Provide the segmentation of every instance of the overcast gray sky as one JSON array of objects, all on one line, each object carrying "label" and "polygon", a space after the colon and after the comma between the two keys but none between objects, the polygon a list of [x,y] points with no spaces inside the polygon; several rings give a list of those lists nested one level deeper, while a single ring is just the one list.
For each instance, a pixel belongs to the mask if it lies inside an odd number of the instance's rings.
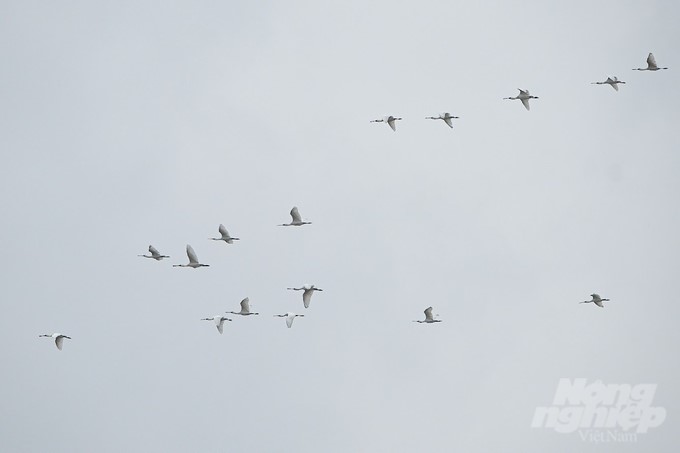
[{"label": "overcast gray sky", "polygon": [[[679,3],[673,1],[473,2],[429,1],[400,2],[36,1],[0,1],[1,228],[5,254],[0,266],[3,293],[0,326],[0,447],[11,452],[229,451],[280,452],[548,451],[553,452],[674,451],[678,443],[680,311],[678,304],[680,125]],[[612,383],[658,383],[654,405],[667,408],[667,421],[632,444],[592,444],[578,437],[530,427],[535,407],[550,405],[559,379],[580,377]],[[234,309],[245,295],[261,316],[235,319],[221,336],[203,317]],[[299,294],[284,289],[307,282],[323,287],[305,311]],[[184,263],[187,242],[210,269],[172,269],[171,263]],[[279,229],[294,204],[314,225]],[[230,246],[209,240],[222,222],[241,241]],[[73,336],[61,352],[38,334],[58,331]],[[537,97],[528,113],[518,101],[503,101],[524,87]],[[173,257],[161,263],[136,257],[151,244]],[[445,322],[433,325],[412,324],[430,304]],[[460,116],[452,129],[423,117],[446,111]],[[650,50],[668,71],[637,72]],[[603,308],[576,304],[594,291],[613,300]],[[290,330],[272,314],[291,310],[305,313]],[[369,120],[391,114],[403,117],[396,132]],[[609,76],[628,82],[619,90],[589,84]]]}]

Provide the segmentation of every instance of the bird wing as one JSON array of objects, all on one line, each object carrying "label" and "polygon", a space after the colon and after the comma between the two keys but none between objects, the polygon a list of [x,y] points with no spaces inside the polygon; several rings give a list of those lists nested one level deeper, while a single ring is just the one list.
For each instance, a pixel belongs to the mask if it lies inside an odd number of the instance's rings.
[{"label": "bird wing", "polygon": [[521,99],[521,101],[524,106],[528,111],[530,110],[529,99]]},{"label": "bird wing", "polygon": [[150,244],[148,249],[152,256],[160,256],[160,254],[156,248],[151,245]]},{"label": "bird wing", "polygon": [[523,90],[518,88],[518,89],[520,93],[520,94],[525,95],[529,95],[529,91],[527,90]]},{"label": "bird wing", "polygon": [[396,131],[396,127],[395,120],[393,117],[390,117],[387,122],[389,126],[390,126],[393,131]]},{"label": "bird wing", "polygon": [[199,262],[195,252],[191,245],[187,244],[186,249],[187,255],[191,264],[199,264]]},{"label": "bird wing", "polygon": [[291,328],[295,317],[294,315],[288,315],[286,318],[286,323],[288,328]]},{"label": "bird wing", "polygon": [[453,128],[452,122],[450,117],[444,117],[443,119],[447,125],[451,128]]},{"label": "bird wing", "polygon": [[220,234],[224,237],[228,237],[229,235],[226,229],[223,224],[220,224],[218,230]]},{"label": "bird wing", "polygon": [[55,340],[55,343],[58,349],[61,350],[62,350],[63,343],[64,337],[62,336],[57,336]]},{"label": "bird wing", "polygon": [[598,306],[602,308],[604,308],[603,302],[602,301],[598,299],[599,300],[594,300],[594,303]]},{"label": "bird wing", "polygon": [[302,220],[302,218],[299,212],[297,206],[296,208],[295,206],[291,209],[290,214],[293,220],[293,222],[301,222]]},{"label": "bird wing", "polygon": [[426,317],[426,320],[432,320],[434,319],[432,313],[432,307],[428,307],[425,311],[424,309],[424,313]]},{"label": "bird wing", "polygon": [[615,83],[610,83],[610,85],[615,91],[619,91],[618,85]]},{"label": "bird wing", "polygon": [[594,300],[601,300],[601,298],[599,294],[595,293],[592,293],[594,294],[591,294],[591,296],[593,299]]},{"label": "bird wing", "polygon": [[313,292],[313,290],[312,289],[308,289],[304,291],[303,296],[303,303],[305,308],[308,308],[310,304],[311,299]]},{"label": "bird wing", "polygon": [[216,327],[220,334],[223,334],[224,319],[216,317],[215,319]]},{"label": "bird wing", "polygon": [[241,311],[246,312],[250,312],[249,303],[249,298],[247,297],[240,302],[241,310]]},{"label": "bird wing", "polygon": [[657,68],[657,64],[654,55],[651,53],[650,52],[647,58],[647,63],[649,68]]}]

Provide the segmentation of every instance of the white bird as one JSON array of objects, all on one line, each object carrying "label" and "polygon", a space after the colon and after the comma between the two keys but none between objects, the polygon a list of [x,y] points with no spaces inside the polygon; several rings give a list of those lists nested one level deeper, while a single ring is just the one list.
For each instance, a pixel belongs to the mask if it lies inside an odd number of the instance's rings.
[{"label": "white bird", "polygon": [[526,90],[518,89],[520,93],[515,97],[507,97],[502,99],[519,100],[521,100],[524,106],[528,111],[530,110],[529,99],[537,99],[539,98],[531,95],[530,94],[528,90]]},{"label": "white bird", "polygon": [[216,327],[220,334],[223,334],[223,331],[224,321],[232,321],[232,320],[223,316],[219,315],[215,315],[215,316],[207,318],[203,318],[200,320],[206,320],[215,322]]},{"label": "white bird", "polygon": [[199,263],[198,259],[195,252],[191,246],[187,244],[186,248],[186,252],[189,259],[189,264],[176,264],[172,267],[189,267],[193,268],[204,267],[209,267],[209,265]]},{"label": "white bird", "polygon": [[223,224],[220,224],[218,230],[221,235],[221,237],[217,238],[210,238],[210,239],[218,241],[223,241],[227,243],[228,244],[232,244],[234,240],[240,240],[240,238],[235,237],[231,237],[226,229]]},{"label": "white bird", "polygon": [[426,316],[425,320],[416,320],[412,322],[425,323],[429,323],[442,322],[441,320],[435,319],[434,318],[432,314],[432,307],[428,307],[428,308],[424,310],[425,318]]},{"label": "white bird", "polygon": [[288,328],[291,328],[295,317],[304,317],[304,315],[292,313],[293,312],[286,312],[288,313],[278,315],[274,315],[274,317],[285,317],[286,319],[286,323]]},{"label": "white bird", "polygon": [[305,308],[308,308],[314,291],[323,291],[322,289],[318,288],[313,285],[308,284],[304,284],[302,287],[298,288],[286,288],[290,290],[298,291],[303,290],[303,303]]},{"label": "white bird", "polygon": [[234,314],[245,316],[252,315],[259,315],[259,313],[255,313],[250,311],[249,302],[249,298],[247,297],[240,302],[241,310],[238,312],[230,311],[225,313],[229,313]]},{"label": "white bird", "polygon": [[374,123],[375,122],[382,122],[386,123],[390,126],[393,131],[396,131],[396,128],[395,121],[403,119],[399,117],[394,117],[390,115],[390,116],[383,117],[382,119],[378,119],[370,121],[370,122]]},{"label": "white bird", "polygon": [[54,338],[55,340],[56,347],[60,350],[62,350],[63,342],[64,338],[69,339],[71,339],[71,337],[64,335],[60,333],[54,333],[52,334],[43,334],[38,336],[41,337],[47,337]]},{"label": "white bird", "polygon": [[601,298],[598,294],[594,293],[592,294],[591,295],[592,299],[590,300],[579,302],[582,303],[593,303],[598,306],[602,308],[604,308],[604,306],[603,302],[605,301],[609,301],[609,299],[605,299]]},{"label": "white bird", "polygon": [[169,258],[169,256],[163,255],[160,254],[156,248],[151,245],[150,244],[148,249],[151,254],[152,255],[139,255],[137,256],[143,257],[155,259],[155,260],[160,261],[165,258]]},{"label": "white bird", "polygon": [[652,71],[665,70],[669,68],[665,67],[660,68],[657,64],[654,56],[651,52],[649,54],[646,61],[647,61],[647,68],[635,68],[632,70],[645,71]]},{"label": "white bird", "polygon": [[430,119],[437,120],[441,119],[442,120],[451,128],[453,128],[452,119],[458,119],[459,117],[451,115],[447,112],[439,114],[440,115],[436,117],[426,117],[426,119]]},{"label": "white bird", "polygon": [[303,220],[296,206],[295,206],[291,209],[290,213],[292,220],[290,223],[286,224],[281,224],[277,226],[299,226],[307,224],[311,224],[313,222]]},{"label": "white bird", "polygon": [[623,81],[619,81],[617,77],[609,77],[603,82],[593,82],[590,84],[607,84],[617,91],[619,90],[618,86],[616,85],[620,84],[624,84],[627,83]]}]

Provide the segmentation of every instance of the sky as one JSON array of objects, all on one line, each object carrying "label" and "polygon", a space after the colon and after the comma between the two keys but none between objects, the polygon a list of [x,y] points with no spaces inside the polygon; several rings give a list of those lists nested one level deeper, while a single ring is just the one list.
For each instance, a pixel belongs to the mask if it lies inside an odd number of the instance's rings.
[{"label": "sky", "polygon": [[[478,2],[160,1],[24,1],[0,1],[0,144],[0,200],[5,259],[0,262],[3,307],[0,324],[0,447],[10,452],[229,451],[278,452],[549,451],[553,452],[674,451],[678,442],[680,309],[677,303],[679,251],[680,92],[677,88],[680,3],[669,1]],[[595,443],[545,428],[530,428],[535,408],[549,405],[561,378],[657,384],[654,405],[667,409],[666,422],[631,443]],[[234,318],[222,335],[204,317],[234,310],[246,295],[260,316]],[[307,282],[322,288],[305,310],[300,293],[285,290]],[[313,225],[279,229],[294,205]],[[186,262],[185,246],[190,243],[207,269],[172,268]],[[516,96],[518,87],[532,91],[531,111],[502,97]],[[213,241],[220,223],[241,240],[231,245]],[[39,335],[54,332],[70,335],[61,352]],[[151,243],[171,259],[160,262],[139,258]],[[453,128],[424,118],[442,112],[460,116]],[[650,51],[667,71],[638,72]],[[289,311],[306,314],[290,328],[272,315]],[[579,303],[594,291],[611,300],[604,308]],[[592,83],[609,75],[627,82],[618,91]],[[371,120],[388,115],[403,117],[395,131]],[[443,322],[417,325],[429,305]]]}]

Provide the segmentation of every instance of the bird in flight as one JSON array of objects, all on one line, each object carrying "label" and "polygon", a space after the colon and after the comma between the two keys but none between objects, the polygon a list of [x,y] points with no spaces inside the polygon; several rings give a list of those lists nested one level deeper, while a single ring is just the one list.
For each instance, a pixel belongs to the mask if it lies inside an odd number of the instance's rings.
[{"label": "bird in flight", "polygon": [[313,285],[306,284],[299,288],[291,287],[293,288],[286,288],[289,290],[299,291],[303,290],[303,303],[305,308],[308,308],[310,304],[312,295],[313,295],[314,291],[323,291],[323,289],[318,288]]},{"label": "bird in flight", "polygon": [[382,119],[378,119],[370,121],[370,122],[374,123],[383,122],[388,124],[393,131],[396,131],[396,126],[395,121],[401,120],[403,119],[399,117],[395,117],[390,115],[390,116],[383,117]]},{"label": "bird in flight", "polygon": [[189,264],[176,264],[172,267],[189,267],[194,268],[203,267],[209,267],[209,264],[201,264],[198,259],[194,250],[191,246],[187,244],[186,248],[186,252],[189,259]]},{"label": "bird in flight", "polygon": [[169,256],[163,255],[159,253],[157,249],[154,246],[150,245],[148,249],[151,254],[152,255],[139,255],[137,256],[144,257],[154,259],[154,260],[159,261],[163,260],[165,258],[169,258]]},{"label": "bird in flight", "polygon": [[288,328],[291,328],[294,320],[297,317],[304,317],[304,315],[292,313],[293,312],[288,312],[284,314],[274,315],[274,317],[282,317],[286,318],[286,323]]},{"label": "bird in flight", "polygon": [[231,237],[226,229],[223,224],[220,224],[218,230],[221,235],[221,237],[217,238],[209,238],[216,241],[223,241],[228,244],[232,244],[234,240],[240,240],[240,238],[235,237]]},{"label": "bird in flight", "polygon": [[609,301],[609,299],[604,299],[600,297],[597,293],[592,293],[594,294],[591,294],[592,299],[590,300],[579,302],[582,303],[593,303],[598,306],[602,308],[604,308],[604,306],[603,302],[605,301]]},{"label": "bird in flight", "polygon": [[43,334],[38,336],[41,337],[45,337],[54,338],[55,340],[56,347],[60,350],[62,350],[63,344],[63,340],[66,339],[71,339],[71,337],[64,335],[60,333],[54,333],[52,334]]},{"label": "bird in flight", "polygon": [[250,311],[249,300],[248,296],[240,302],[241,310],[238,312],[230,311],[225,313],[235,314],[244,316],[253,315],[259,315],[259,313],[255,313]]},{"label": "bird in flight", "polygon": [[530,94],[528,90],[526,90],[518,89],[520,93],[515,97],[507,97],[502,99],[518,100],[522,100],[521,101],[525,108],[529,111],[530,109],[529,100],[532,99],[537,99],[539,98],[531,95]]},{"label": "bird in flight", "polygon": [[644,71],[652,71],[665,70],[669,68],[665,67],[658,67],[654,55],[650,52],[648,56],[646,61],[647,63],[647,68],[633,68],[633,70]]},{"label": "bird in flight", "polygon": [[431,323],[442,322],[441,320],[435,319],[432,313],[432,307],[429,307],[424,310],[425,318],[425,320],[415,320],[412,322],[425,323]]},{"label": "bird in flight", "polygon": [[300,226],[308,224],[310,224],[313,222],[303,220],[299,212],[298,208],[295,206],[291,209],[290,213],[292,220],[290,223],[286,224],[281,224],[277,226]]},{"label": "bird in flight", "polygon": [[232,320],[228,318],[221,315],[216,315],[212,317],[203,318],[200,320],[203,320],[214,321],[217,329],[220,334],[223,334],[223,331],[224,321],[232,321]]},{"label": "bird in flight", "polygon": [[436,117],[426,117],[426,119],[438,120],[442,120],[451,128],[453,128],[452,119],[458,119],[459,117],[451,115],[447,112],[439,114],[440,115]]},{"label": "bird in flight", "polygon": [[611,86],[614,90],[618,91],[619,89],[617,85],[619,84],[623,84],[627,83],[623,81],[619,81],[617,77],[613,76],[615,77],[609,77],[603,82],[593,82],[590,84],[596,84],[600,85],[607,84]]}]

